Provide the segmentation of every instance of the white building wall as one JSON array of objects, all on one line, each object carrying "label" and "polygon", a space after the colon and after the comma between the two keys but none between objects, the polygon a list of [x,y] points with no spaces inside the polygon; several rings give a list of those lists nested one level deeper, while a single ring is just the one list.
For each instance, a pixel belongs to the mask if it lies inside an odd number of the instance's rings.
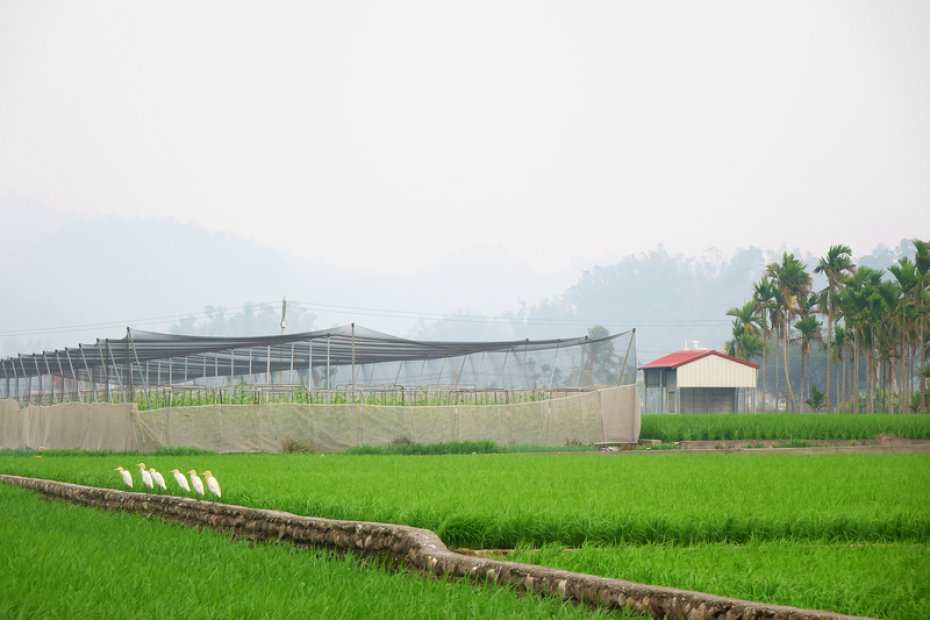
[{"label": "white building wall", "polygon": [[722,387],[755,388],[757,384],[757,369],[749,366],[714,355],[708,356],[682,366],[677,369],[678,388],[703,387]]}]

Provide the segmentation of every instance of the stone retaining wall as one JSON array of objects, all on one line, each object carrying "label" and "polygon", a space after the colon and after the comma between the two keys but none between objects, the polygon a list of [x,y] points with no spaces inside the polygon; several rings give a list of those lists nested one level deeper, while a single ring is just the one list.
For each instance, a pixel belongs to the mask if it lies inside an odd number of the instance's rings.
[{"label": "stone retaining wall", "polygon": [[764,604],[681,590],[646,585],[543,567],[481,558],[452,552],[432,531],[412,527],[370,522],[332,520],[172,496],[130,492],[0,474],[0,481],[36,490],[44,495],[94,507],[139,513],[149,518],[165,518],[191,526],[207,526],[251,539],[282,542],[383,557],[400,566],[435,576],[467,577],[474,582],[491,582],[506,585],[516,590],[551,594],[596,607],[626,608],[660,618],[695,620],[703,618],[736,619],[835,619],[852,617],[827,612]]}]

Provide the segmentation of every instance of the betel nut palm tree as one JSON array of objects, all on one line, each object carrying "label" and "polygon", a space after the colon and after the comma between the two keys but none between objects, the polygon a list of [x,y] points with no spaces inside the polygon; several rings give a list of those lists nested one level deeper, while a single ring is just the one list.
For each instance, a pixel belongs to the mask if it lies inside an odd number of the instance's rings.
[{"label": "betel nut palm tree", "polygon": [[796,410],[796,405],[790,379],[789,358],[789,334],[793,318],[799,314],[800,308],[799,299],[808,292],[811,284],[811,278],[804,264],[791,253],[785,252],[780,263],[773,263],[767,266],[766,273],[779,293],[782,301],[782,313],[781,330],[784,352],[784,362],[786,405],[791,410]]},{"label": "betel nut palm tree", "polygon": [[[832,343],[834,330],[834,318],[836,314],[837,299],[842,283],[843,277],[852,273],[855,268],[852,258],[852,251],[849,246],[843,244],[831,245],[825,257],[821,257],[813,272],[822,273],[827,279],[827,285],[820,293],[821,298],[819,304],[821,311],[827,315],[827,338],[826,347],[829,352]],[[831,387],[832,355],[828,354],[826,368],[825,408],[828,413],[832,412]]]},{"label": "betel nut palm tree", "polygon": [[754,310],[757,317],[757,323],[761,327],[763,344],[762,359],[762,411],[766,411],[768,346],[769,338],[769,329],[774,328],[775,316],[777,311],[776,294],[774,287],[768,279],[764,277],[758,282],[753,284],[753,294]]},{"label": "betel nut palm tree", "polygon": [[738,307],[733,307],[727,311],[727,315],[735,317],[732,323],[732,333],[733,339],[725,343],[725,352],[729,355],[748,360],[761,354],[764,349],[764,343],[759,336],[758,318],[755,313],[755,302],[749,301]]}]

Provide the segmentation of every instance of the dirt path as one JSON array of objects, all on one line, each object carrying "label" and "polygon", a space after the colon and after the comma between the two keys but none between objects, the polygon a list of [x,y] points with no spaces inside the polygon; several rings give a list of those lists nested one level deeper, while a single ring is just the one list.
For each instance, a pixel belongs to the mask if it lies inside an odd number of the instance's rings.
[{"label": "dirt path", "polygon": [[678,448],[675,452],[754,453],[767,453],[780,452],[821,454],[834,453],[930,453],[930,441],[902,439],[894,437],[883,437],[875,440],[810,440],[800,441],[745,440],[683,441],[678,443]]}]

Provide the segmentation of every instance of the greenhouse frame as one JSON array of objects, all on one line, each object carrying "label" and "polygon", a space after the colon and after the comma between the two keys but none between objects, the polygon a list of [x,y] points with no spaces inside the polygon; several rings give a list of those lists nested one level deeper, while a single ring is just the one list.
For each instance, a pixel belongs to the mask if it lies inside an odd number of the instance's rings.
[{"label": "greenhouse frame", "polygon": [[14,399],[25,404],[53,404],[63,402],[137,402],[151,408],[154,396],[206,390],[221,402],[236,390],[294,399],[313,394],[330,400],[341,396],[358,403],[376,393],[389,394],[392,404],[417,401],[415,394],[432,391],[459,399],[471,394],[501,394],[508,399],[511,392],[566,391],[635,383],[636,369],[635,329],[601,338],[577,337],[565,339],[498,341],[422,341],[406,339],[352,325],[301,333],[251,337],[213,337],[167,334],[127,328],[123,339],[99,339],[93,344],[0,359],[0,398]]}]

